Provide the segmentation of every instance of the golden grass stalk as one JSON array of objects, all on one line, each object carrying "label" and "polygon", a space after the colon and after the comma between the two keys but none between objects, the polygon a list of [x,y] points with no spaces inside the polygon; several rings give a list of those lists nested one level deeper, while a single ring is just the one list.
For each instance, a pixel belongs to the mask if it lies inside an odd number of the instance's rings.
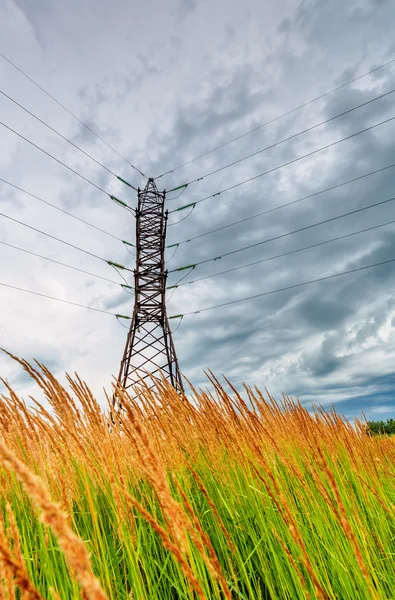
[{"label": "golden grass stalk", "polygon": [[340,516],[340,523],[347,537],[348,537],[352,544],[358,564],[370,590],[371,597],[377,599],[379,598],[376,591],[372,585],[371,579],[369,575],[368,569],[363,558],[362,554],[355,535],[350,525],[345,507],[340,495],[339,489],[336,482],[335,478],[326,458],[319,445],[317,445],[317,450],[323,463],[326,474],[327,472],[329,482],[335,496]]},{"label": "golden grass stalk", "polygon": [[[0,526],[0,560],[4,569],[14,578],[23,598],[27,600],[43,600],[41,595],[36,589],[31,581],[27,572],[25,564],[20,556],[13,556],[9,547],[7,539],[2,526]],[[10,593],[10,580],[7,585],[8,589],[8,596]]]},{"label": "golden grass stalk", "polygon": [[[39,582],[47,576],[63,600],[74,600],[77,578],[82,588],[82,599],[104,598],[102,591],[91,592],[93,575],[87,550],[81,540],[91,540],[100,570],[100,577],[112,600],[129,598],[131,586],[136,600],[145,600],[161,593],[164,600],[171,600],[176,593],[185,598],[264,598],[267,589],[271,596],[320,599],[352,597],[353,589],[362,598],[391,598],[394,580],[390,562],[394,553],[393,518],[395,438],[369,438],[362,428],[353,428],[343,417],[316,407],[312,414],[288,397],[276,402],[269,393],[246,387],[247,404],[233,386],[229,395],[211,373],[213,392],[192,390],[192,400],[181,398],[162,380],[153,392],[142,385],[138,400],[119,389],[123,410],[108,428],[108,414],[102,411],[83,380],[68,378],[69,389],[65,390],[41,364],[38,371],[23,361],[18,361],[39,386],[50,406],[32,398],[33,405],[26,404],[6,385],[6,396],[0,396],[0,436],[7,448],[0,448],[0,459],[23,483],[0,467],[0,507],[11,501],[21,531],[27,534],[21,549],[33,556],[36,547],[44,550],[45,562],[32,561]],[[65,569],[58,549],[44,546],[49,527],[38,527],[22,486],[41,511],[42,520],[51,526],[66,557],[72,581],[63,588]],[[8,540],[12,560],[21,562],[16,530],[9,517]],[[1,576],[6,600],[14,600],[13,575],[8,566]],[[69,523],[56,501],[74,517]],[[279,557],[271,555],[272,547],[279,548]],[[320,454],[320,450],[328,462],[327,468]]]},{"label": "golden grass stalk", "polygon": [[[32,500],[40,509],[42,513],[41,518],[44,523],[51,527],[55,535],[69,565],[73,570],[80,585],[88,600],[108,600],[98,580],[93,574],[90,563],[89,554],[83,542],[73,532],[67,522],[67,517],[51,499],[49,493],[40,478],[33,474],[7,447],[0,439],[0,458],[6,468],[14,472],[17,478],[22,484]],[[2,560],[10,560],[6,552]],[[40,595],[30,597],[39,600]]]},{"label": "golden grass stalk", "polygon": [[[146,431],[142,427],[140,423],[135,417],[125,396],[123,400],[129,420],[142,443],[145,451],[146,462],[144,470],[148,475],[152,485],[156,492],[168,523],[180,545],[182,552],[186,552],[186,540],[185,531],[187,531],[206,564],[209,571],[214,579],[219,579],[226,599],[231,600],[231,593],[224,577],[217,557],[208,536],[205,535],[195,514],[185,495],[181,490],[183,497],[195,528],[192,527],[190,521],[180,505],[172,496],[163,466],[151,447],[150,441]],[[202,541],[202,539],[210,551],[208,556]],[[229,540],[229,535],[226,531],[220,519],[219,520]],[[196,530],[200,535],[196,535]]]},{"label": "golden grass stalk", "polygon": [[268,494],[274,503],[288,528],[292,537],[302,552],[302,561],[312,580],[319,600],[330,600],[328,595],[319,582],[308,554],[307,550],[292,512],[284,495],[280,490],[273,474],[263,460],[260,460],[260,465],[270,480],[277,495],[277,499],[274,495],[269,485],[256,468],[252,465],[254,470],[258,477],[262,482]]},{"label": "golden grass stalk", "polygon": [[218,512],[217,508],[211,499],[201,479],[194,468],[188,462],[188,467],[197,483],[200,490],[206,499],[211,509],[215,515],[221,529],[227,540],[229,546],[233,553],[235,550],[234,545],[226,528]]},{"label": "golden grass stalk", "polygon": [[301,572],[294,559],[289,549],[285,544],[274,528],[272,527],[271,531],[278,541],[286,554],[295,571],[297,574],[301,584],[304,590],[304,593],[307,599],[310,600],[311,598],[306,586],[306,583]]},{"label": "golden grass stalk", "polygon": [[[206,564],[214,579],[218,578],[225,596],[228,600],[232,600],[232,596],[221,568],[218,558],[208,535],[203,529],[185,493],[177,480],[176,481],[177,489],[178,489],[191,520],[197,531],[201,539],[195,535],[194,531],[190,527],[189,530],[190,534],[195,544]],[[206,547],[203,546],[200,540],[203,541]],[[208,552],[208,557],[206,554],[206,548]]]},{"label": "golden grass stalk", "polygon": [[185,528],[185,523],[182,511],[177,503],[172,496],[166,476],[164,468],[158,457],[153,450],[145,428],[142,425],[135,417],[128,401],[126,394],[122,393],[124,405],[126,409],[128,420],[141,443],[143,464],[141,465],[157,495],[166,518],[174,536],[176,538],[183,553],[186,553],[187,543]]},{"label": "golden grass stalk", "polygon": [[6,569],[4,565],[0,554],[0,600],[11,600],[15,595],[15,588],[13,580],[13,576],[12,572],[8,569]]},{"label": "golden grass stalk", "polygon": [[150,524],[153,529],[160,537],[165,548],[172,553],[180,565],[183,573],[200,600],[207,600],[207,599],[199,582],[195,575],[194,575],[190,566],[177,545],[170,539],[170,537],[166,531],[138,501],[129,493],[118,486],[119,491],[125,498],[130,505],[137,509],[146,521]]}]

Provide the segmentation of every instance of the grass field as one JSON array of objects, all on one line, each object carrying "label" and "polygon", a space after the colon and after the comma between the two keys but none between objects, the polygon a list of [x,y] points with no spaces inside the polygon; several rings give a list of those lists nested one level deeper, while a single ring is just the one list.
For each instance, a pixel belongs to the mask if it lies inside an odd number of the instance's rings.
[{"label": "grass field", "polygon": [[353,427],[337,414],[316,409],[312,415],[298,403],[285,398],[279,403],[255,389],[246,389],[248,405],[226,384],[227,393],[213,377],[215,394],[192,391],[193,402],[182,401],[172,389],[161,384],[156,396],[147,391],[139,404],[124,396],[121,423],[109,428],[109,411],[102,411],[83,381],[69,378],[68,392],[41,366],[36,370],[22,361],[22,365],[38,383],[52,408],[48,412],[38,403],[26,405],[9,388],[0,406],[0,598],[117,600],[174,599],[374,599],[395,598],[395,438],[367,437],[361,423]]}]

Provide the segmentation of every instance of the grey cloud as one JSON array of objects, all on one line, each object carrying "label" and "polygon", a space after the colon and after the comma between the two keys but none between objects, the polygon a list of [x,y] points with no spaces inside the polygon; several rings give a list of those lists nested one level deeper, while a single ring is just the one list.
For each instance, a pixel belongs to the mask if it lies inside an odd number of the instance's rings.
[{"label": "grey cloud", "polygon": [[[24,358],[33,364],[36,360],[37,361],[44,365],[55,374],[63,367],[63,360],[62,351],[58,350],[55,346],[49,347],[37,342],[36,348],[25,349]],[[9,384],[17,390],[24,387],[29,383],[31,383],[31,377],[23,370],[21,366],[12,359],[5,356],[2,352],[2,357],[7,361],[10,367],[10,374],[6,378]]]},{"label": "grey cloud", "polygon": [[133,298],[127,295],[127,292],[123,291],[123,292],[116,294],[112,296],[108,299],[103,302],[103,309],[108,311],[119,308],[128,303],[132,306]]},{"label": "grey cloud", "polygon": [[178,14],[178,18],[182,21],[187,17],[191,15],[195,10],[197,6],[197,0],[180,0],[180,3],[177,12]]},{"label": "grey cloud", "polygon": [[[170,155],[173,165],[175,161],[183,162],[182,157],[185,153],[191,140],[199,138],[202,130],[207,131],[210,141],[210,146],[217,145],[230,138],[227,127],[237,121],[241,114],[245,117],[263,103],[270,93],[255,92],[251,91],[253,81],[256,76],[255,69],[245,66],[232,75],[231,81],[211,87],[207,98],[187,107],[179,108],[173,121],[170,136],[168,132],[155,141],[155,145],[163,146],[167,141],[167,147],[162,154],[155,161],[165,167]],[[156,167],[151,167],[152,171],[158,171]]]},{"label": "grey cloud", "polygon": [[[81,99],[84,102],[85,106],[88,101],[92,108],[88,109],[91,113],[93,107],[98,108],[102,104],[109,101],[110,97],[109,94],[105,92],[105,86],[96,84],[92,90],[92,86],[85,85],[79,89],[79,95]],[[91,126],[95,128],[95,124],[92,121]]]},{"label": "grey cloud", "polygon": [[325,329],[330,330],[334,328],[344,320],[350,314],[350,308],[345,305],[341,302],[335,302],[331,300],[316,298],[311,298],[310,300],[306,299],[300,307],[299,312],[300,317],[312,327],[325,330]]},{"label": "grey cloud", "polygon": [[314,351],[314,353],[305,355],[302,359],[304,368],[307,369],[314,378],[319,377],[324,377],[334,371],[341,364],[342,360],[340,357],[336,356],[336,350],[339,340],[339,334],[336,332],[330,332],[325,335],[318,351]]},{"label": "grey cloud", "polygon": [[33,29],[36,38],[41,47],[45,48],[46,45],[45,38],[41,33],[42,22],[49,20],[53,11],[53,4],[48,1],[41,1],[34,0],[31,2],[28,0],[12,0],[24,16]]},{"label": "grey cloud", "polygon": [[[283,6],[269,1],[270,22],[263,19],[262,3],[251,3],[250,12],[232,0],[210,8],[210,19],[202,29],[207,4],[182,3],[186,18],[180,28],[178,0],[164,10],[116,3],[125,18],[116,20],[102,1],[85,6],[91,17],[89,29],[85,12],[81,10],[78,25],[73,19],[77,5],[74,0],[55,14],[45,3],[38,12],[34,5],[18,0],[39,32],[46,55],[37,52],[37,44],[26,35],[20,64],[39,65],[40,80],[121,153],[154,176],[285,112],[385,60],[394,46],[391,25],[391,5],[365,1],[328,5],[322,1]],[[185,318],[175,336],[182,371],[196,382],[204,382],[203,367],[231,375],[237,385],[243,380],[277,391],[300,395],[303,400],[343,403],[348,416],[368,402],[361,390],[369,390],[377,406],[392,406],[386,395],[390,384],[382,379],[389,372],[395,341],[386,324],[395,318],[392,305],[393,271],[390,266],[256,299]],[[170,244],[391,163],[394,152],[394,128],[388,125],[286,168],[197,206],[191,217],[167,231]],[[395,253],[392,226],[178,289],[169,303],[169,314],[198,309],[381,260]],[[67,349],[54,369],[76,369],[99,389],[116,370],[126,334],[110,317],[21,304],[17,318],[8,307],[4,337],[9,342],[21,318],[31,340],[57,338]],[[394,172],[388,171],[181,246],[169,267],[192,263],[357,208],[392,195]],[[235,142],[157,182],[168,189],[228,163],[372,97],[388,87],[394,70],[390,67]],[[17,179],[23,173],[26,187],[125,239],[135,234],[132,218],[95,190],[16,145],[10,148],[8,168]],[[168,208],[191,202],[285,162],[391,114],[390,99],[376,102],[325,127],[190,186],[179,200],[169,201]],[[111,286],[37,266],[27,270],[24,262],[8,253],[4,257],[4,279],[110,311],[132,312],[133,299]],[[266,244],[197,268],[187,280],[312,244],[395,218],[391,204]],[[21,213],[37,225],[44,219],[50,229],[96,253],[132,267],[134,260],[118,242],[19,198]],[[124,162],[45,99],[42,109],[48,118],[111,169],[133,183],[143,183]],[[48,146],[105,189],[135,205],[136,196],[101,169],[47,137]],[[6,233],[69,262],[77,254],[36,237],[23,237],[16,227]],[[113,278],[114,274],[79,254],[79,264]],[[13,74],[8,80],[26,99],[29,92]],[[116,24],[116,44],[106,33]],[[36,329],[28,311],[35,311],[40,330]],[[130,17],[133,13],[136,24],[131,34]],[[97,346],[103,348],[98,354],[86,350]],[[176,283],[177,275],[171,274],[168,283]],[[148,24],[154,42],[147,41]],[[2,373],[10,367],[0,360]],[[18,46],[11,46],[18,59]]]}]

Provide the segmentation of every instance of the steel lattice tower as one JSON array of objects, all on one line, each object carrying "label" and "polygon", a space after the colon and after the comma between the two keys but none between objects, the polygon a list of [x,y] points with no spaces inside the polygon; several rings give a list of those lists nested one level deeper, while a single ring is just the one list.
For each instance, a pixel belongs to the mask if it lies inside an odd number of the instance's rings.
[{"label": "steel lattice tower", "polygon": [[118,381],[126,390],[143,379],[151,389],[155,384],[151,377],[164,375],[178,392],[184,391],[172,336],[167,316],[165,299],[167,274],[165,267],[165,246],[167,215],[164,210],[165,192],[159,192],[153,179],[149,179],[143,191],[138,190],[138,207],[136,211],[136,267],[134,272],[135,280],[135,301],[133,315],[120,368]]}]

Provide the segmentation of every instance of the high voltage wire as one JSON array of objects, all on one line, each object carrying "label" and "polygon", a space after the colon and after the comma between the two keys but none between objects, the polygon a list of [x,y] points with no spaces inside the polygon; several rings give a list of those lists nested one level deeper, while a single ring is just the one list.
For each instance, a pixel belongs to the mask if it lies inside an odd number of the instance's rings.
[{"label": "high voltage wire", "polygon": [[121,158],[130,166],[146,179],[148,179],[146,175],[121,154],[98,134],[82,121],[59,101],[28,75],[19,67],[8,58],[4,54],[0,53],[0,56],[18,71],[51,99],[71,116],[85,128]]},{"label": "high voltage wire", "polygon": [[[193,211],[195,207],[193,204],[189,206],[191,207],[191,209],[189,213],[187,215],[175,222],[170,223],[169,222],[167,226],[169,227],[177,225],[186,220],[190,216]],[[173,244],[165,247],[172,247],[180,244]]]},{"label": "high voltage wire", "polygon": [[82,248],[71,243],[61,239],[53,235],[38,229],[21,221],[14,218],[10,216],[0,212],[0,216],[10,220],[16,223],[59,242],[70,247],[88,255],[106,263],[112,266],[131,272],[133,271],[124,266],[99,256],[89,251]]},{"label": "high voltage wire", "polygon": [[158,179],[168,174],[172,173],[189,164],[212,153],[213,152],[245,137],[250,134],[267,126],[323,98],[379,70],[394,63],[395,62],[395,58],[357,77],[352,79],[347,82],[336,87],[329,91],[324,93],[319,96],[312,99],[256,127],[208,151],[187,161],[180,165],[166,172],[155,178]]},{"label": "high voltage wire", "polygon": [[87,306],[74,302],[41,293],[19,287],[4,283],[0,281],[0,286],[11,289],[19,291],[41,297],[53,300],[67,304],[79,307],[93,311],[114,316],[117,318],[130,319],[130,317],[115,313],[110,312],[105,310]]},{"label": "high voltage wire", "polygon": [[[51,158],[59,164],[63,166],[70,171],[75,174],[88,183],[111,198],[113,200],[119,203],[124,205],[125,207],[130,208],[127,204],[121,201],[102,188],[80,173],[59,159],[54,156],[50,153],[33,142],[6,124],[0,121],[0,125],[7,129],[43,153],[47,156]],[[116,176],[118,179],[136,191],[138,190],[135,187],[118,176]]]},{"label": "high voltage wire", "polygon": [[351,215],[356,214],[375,207],[394,201],[395,197],[391,197],[391,198],[360,208],[315,223],[268,239],[234,250],[222,254],[218,256],[203,260],[196,263],[181,267],[176,268],[168,271],[169,273],[182,271],[189,268],[193,269],[200,265],[219,260],[227,256],[233,255],[242,251],[250,249],[273,241],[278,240],[303,231],[346,217]]},{"label": "high voltage wire", "polygon": [[394,93],[395,89],[389,91],[347,110],[307,128],[274,143],[237,160],[216,169],[188,182],[169,191],[170,192],[181,187],[185,188],[194,183],[198,182],[246,160],[264,152],[270,149],[272,149],[286,142],[296,138],[334,120],[346,115],[358,109],[368,105],[378,100],[388,96]]},{"label": "high voltage wire", "polygon": [[348,238],[393,224],[395,224],[395,219],[384,223],[347,234],[333,238],[307,246],[290,251],[246,264],[204,276],[197,279],[170,286],[166,289],[172,289],[184,286],[190,284],[194,284],[201,281],[232,272],[267,262],[301,252],[310,249],[325,245],[330,243]]},{"label": "high voltage wire", "polygon": [[[280,288],[254,295],[204,308],[197,311],[191,311],[186,313],[170,316],[169,319],[182,318],[186,316],[194,315],[218,308],[269,295],[323,281],[369,269],[395,262],[395,258],[341,272],[335,274]],[[44,294],[0,282],[0,286],[19,291],[50,299],[64,303],[109,315],[130,320],[130,317],[91,307]]]},{"label": "high voltage wire", "polygon": [[0,90],[0,94],[5,97],[35,119],[61,138],[62,139],[67,142],[98,165],[104,169],[109,173],[115,177],[118,178],[117,174],[103,164],[73,142],[40,118],[7,94],[4,91]]},{"label": "high voltage wire", "polygon": [[130,242],[123,240],[117,236],[77,216],[59,207],[16,185],[0,177],[0,182],[4,183],[17,190],[39,201],[44,203],[49,206],[79,221],[92,228],[125,244],[133,246],[135,245]]},{"label": "high voltage wire", "polygon": [[176,247],[182,244],[188,243],[200,238],[223,230],[256,218],[276,211],[324,193],[341,187],[350,183],[352,183],[362,179],[395,167],[395,163],[370,172],[364,174],[354,178],[318,191],[297,199],[278,206],[274,207],[239,220],[216,228],[177,243],[167,246],[167,248]]},{"label": "high voltage wire", "polygon": [[[391,201],[395,200],[395,197],[352,211],[302,228],[258,243],[235,250],[214,258],[204,260],[194,265],[190,265],[174,269],[169,272],[174,272],[196,266],[208,262],[217,260],[221,258],[274,240],[332,221],[348,216]],[[258,297],[309,284],[358,271],[375,267],[389,263],[394,262],[395,258],[390,260],[346,271],[329,276],[287,287],[274,290],[246,298],[244,298],[201,309],[200,311],[193,311],[180,315],[176,315],[171,318],[181,317],[194,314],[240,302]],[[395,116],[346,137],[303,156],[286,163],[259,175],[253,177],[243,182],[237,184],[210,196],[199,200],[186,206],[178,208],[169,212],[176,212],[190,206],[194,207],[196,204],[234,188],[265,175],[290,164],[342,142],[358,135],[395,119]],[[350,112],[395,92],[395,89],[355,107],[313,126],[286,139],[243,158],[218,169],[186,184],[175,189],[185,188],[192,183],[216,173],[254,156],[257,154],[300,135]],[[24,223],[7,215],[0,213],[0,215],[37,232],[47,236],[71,247],[103,261],[112,266],[118,267],[126,270],[132,273],[132,270],[107,260],[86,250],[67,242]],[[0,121],[0,124],[20,137],[74,173],[107,195],[112,199],[121,204],[124,204],[116,198],[94,183],[73,169],[26,138],[5,124]],[[17,290],[65,303],[110,315],[123,318],[130,318],[107,311],[90,307],[84,305],[39,293],[3,283],[0,283],[3,287],[7,287],[11,289]],[[322,242],[281,255],[275,257],[271,257],[260,261],[232,269],[222,272],[224,273],[243,268],[255,264],[290,254],[311,248],[354,235],[393,223],[395,222],[393,221],[357,232]],[[0,91],[4,95],[24,110],[60,136],[97,163],[113,175],[134,189],[136,188],[116,175],[95,159],[77,146],[54,129],[7,95]],[[117,282],[93,274],[83,270],[35,253],[1,241],[0,243],[33,255],[79,271],[107,281],[121,285]],[[377,173],[391,167],[395,166],[395,164],[362,176],[361,176],[349,181],[316,193],[306,197],[307,198],[340,186],[362,178],[372,174]],[[68,112],[70,112],[61,104],[31,79],[10,61],[0,53],[1,56],[16,68],[63,108]],[[242,135],[206,153],[207,154],[236,140],[241,138],[266,125],[264,124]],[[350,82],[339,87],[338,89],[379,69],[394,62],[395,62],[395,58],[384,65],[376,68],[366,74],[356,78]],[[56,208],[58,208],[36,196],[11,184],[8,184]],[[194,281],[183,283],[180,285],[184,285],[221,274],[221,272],[210,276],[204,277]],[[67,214],[89,225],[89,223],[61,209],[58,209]],[[240,222],[246,221],[255,217],[250,217],[218,229],[229,227]],[[95,135],[97,135],[87,126],[71,113],[70,114]],[[142,175],[146,178],[146,176],[128,161],[127,162]],[[282,207],[275,207],[275,208],[260,214],[265,214],[274,210],[277,210]],[[98,136],[97,137],[118,154],[114,149]],[[131,245],[111,234],[107,234],[129,245]],[[282,206],[285,206],[300,201],[301,199],[294,201]],[[285,114],[289,114],[303,107],[299,107]],[[195,239],[208,234],[206,233],[190,239]],[[91,226],[105,233],[108,233],[95,226]],[[317,98],[305,104],[304,106],[318,99]],[[322,95],[321,98],[335,90]],[[185,240],[185,242],[179,242],[184,243],[191,240]],[[276,120],[282,117],[277,117]],[[197,159],[192,159],[190,162]],[[181,168],[182,165],[176,168]],[[177,286],[169,286],[172,287],[179,287]]]},{"label": "high voltage wire", "polygon": [[272,173],[292,164],[330,148],[338,144],[353,138],[366,132],[375,129],[375,128],[395,120],[395,116],[394,116],[356,132],[317,149],[308,153],[274,167],[262,173],[256,175],[241,182],[235,184],[208,196],[188,204],[169,211],[169,214],[180,211],[200,203],[241,186],[245,184]]},{"label": "high voltage wire", "polygon": [[94,273],[89,272],[69,264],[56,260],[52,258],[41,255],[26,249],[0,240],[0,244],[23,252],[28,254],[54,263],[80,272],[117,285],[123,285],[118,282],[99,275]]},{"label": "high voltage wire", "polygon": [[186,313],[170,316],[169,319],[182,318],[186,316],[194,315],[211,310],[231,305],[253,299],[301,287],[311,284],[331,279],[376,267],[395,262],[395,258],[368,265],[337,273],[327,276],[292,285],[281,288],[274,289],[267,292],[256,294],[255,295],[223,303],[208,307],[195,311],[191,311]]}]

